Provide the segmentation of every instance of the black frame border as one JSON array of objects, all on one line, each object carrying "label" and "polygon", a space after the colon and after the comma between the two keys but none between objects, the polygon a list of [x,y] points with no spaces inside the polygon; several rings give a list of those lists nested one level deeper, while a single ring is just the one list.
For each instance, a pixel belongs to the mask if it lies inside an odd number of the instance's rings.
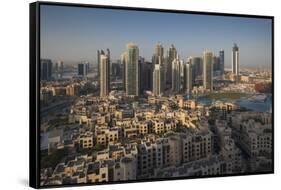
[{"label": "black frame border", "polygon": [[[34,188],[41,189],[64,187],[75,187],[99,185],[122,184],[130,183],[151,182],[169,181],[189,179],[198,179],[222,177],[246,176],[253,175],[274,174],[275,157],[275,151],[274,140],[275,136],[274,129],[275,128],[274,121],[274,16],[262,15],[237,14],[231,13],[207,12],[183,10],[159,9],[155,8],[133,7],[119,6],[86,4],[40,1],[29,4],[29,61],[30,59],[29,68],[29,144],[29,186]],[[272,171],[266,172],[233,174],[219,175],[195,176],[164,178],[137,180],[122,181],[102,182],[96,183],[74,184],[40,186],[40,117],[39,113],[40,107],[40,100],[39,96],[40,90],[40,20],[40,6],[42,5],[59,6],[92,8],[96,8],[124,10],[153,12],[176,13],[200,15],[236,17],[270,19],[272,23],[271,24],[272,33],[271,34],[271,53],[272,85]]]}]

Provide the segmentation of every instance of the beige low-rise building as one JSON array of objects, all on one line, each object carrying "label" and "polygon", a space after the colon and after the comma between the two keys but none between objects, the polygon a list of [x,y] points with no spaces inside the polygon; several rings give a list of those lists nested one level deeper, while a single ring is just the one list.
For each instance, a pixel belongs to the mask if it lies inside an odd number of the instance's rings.
[{"label": "beige low-rise building", "polygon": [[97,127],[95,133],[96,143],[99,144],[104,145],[113,144],[117,142],[119,137],[118,134],[119,134],[118,129],[119,128],[109,128],[101,127],[103,128],[98,127],[98,129]]},{"label": "beige low-rise building", "polygon": [[160,134],[165,132],[166,131],[165,129],[165,125],[164,120],[160,119],[155,119],[153,120],[152,121],[152,126],[153,132],[157,133],[155,134]]},{"label": "beige low-rise building", "polygon": [[100,161],[95,161],[97,162],[88,163],[87,168],[87,182],[92,183],[103,182],[107,182],[108,180],[108,167],[104,162]]},{"label": "beige low-rise building", "polygon": [[79,135],[79,140],[78,140],[80,148],[92,148],[94,146],[93,137],[93,132],[89,131],[87,131],[84,133]]},{"label": "beige low-rise building", "polygon": [[126,119],[121,119],[123,120],[119,119],[115,119],[114,122],[115,120],[115,125],[119,127],[131,126],[133,122],[133,120],[128,118]]},{"label": "beige low-rise building", "polygon": [[138,133],[138,130],[136,126],[134,125],[130,125],[132,126],[127,126],[122,128],[123,133],[123,137],[128,138],[133,138],[137,137]]},{"label": "beige low-rise building", "polygon": [[183,103],[183,108],[192,109],[196,109],[197,105],[197,102],[194,100],[185,100]]},{"label": "beige low-rise building", "polygon": [[86,172],[78,172],[74,173],[71,177],[72,180],[76,180],[74,181],[79,184],[83,183],[87,183],[87,177],[85,173]]},{"label": "beige low-rise building", "polygon": [[96,161],[100,161],[109,159],[110,155],[109,157],[109,151],[108,150],[104,150],[102,151],[98,151],[96,155]]},{"label": "beige low-rise building", "polygon": [[135,121],[134,124],[136,126],[138,133],[138,134],[143,135],[145,135],[151,132],[150,129],[150,122],[147,120],[143,120],[145,121]]}]

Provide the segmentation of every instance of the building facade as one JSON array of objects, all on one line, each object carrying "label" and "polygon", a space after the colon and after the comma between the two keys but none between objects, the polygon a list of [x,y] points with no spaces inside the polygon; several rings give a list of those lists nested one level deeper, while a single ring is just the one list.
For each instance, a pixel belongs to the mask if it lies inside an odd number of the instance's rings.
[{"label": "building facade", "polygon": [[131,95],[138,96],[139,94],[139,88],[140,84],[139,77],[139,49],[137,45],[132,43],[128,43],[127,46],[127,51],[125,57],[126,62],[125,71],[125,79],[126,91],[126,95]]},{"label": "building facade", "polygon": [[154,64],[153,79],[153,94],[157,96],[161,95],[162,90],[161,85],[161,83],[164,81],[161,81],[161,66],[160,64],[156,64],[155,66]]},{"label": "building facade", "polygon": [[219,52],[219,56],[220,68],[220,73],[223,78],[224,74],[224,50],[220,50]]},{"label": "building facade", "polygon": [[233,48],[232,49],[232,74],[233,74],[236,81],[238,80],[239,74],[239,68],[240,70],[239,66],[240,62],[239,64],[239,49],[237,45],[238,44],[234,44]]},{"label": "building facade", "polygon": [[109,59],[110,61],[109,54],[105,55],[101,54],[99,59],[100,61],[99,69],[100,73],[99,75],[100,81],[100,95],[101,97],[106,96],[109,94],[110,88],[110,64]]},{"label": "building facade", "polygon": [[172,69],[173,65],[172,67],[173,62],[177,57],[177,51],[174,45],[172,44],[168,51],[167,52],[167,56],[165,62],[166,60],[166,81],[167,85],[171,87],[172,83]]},{"label": "building facade", "polygon": [[213,53],[208,51],[204,51],[203,56],[203,87],[208,90],[212,91],[213,87]]},{"label": "building facade", "polygon": [[82,77],[86,77],[88,73],[89,69],[89,62],[81,62],[83,63],[79,63],[78,66],[78,76]]},{"label": "building facade", "polygon": [[41,68],[40,79],[43,80],[47,80],[47,81],[52,79],[52,69],[53,65],[51,60],[49,59],[41,59],[41,66],[40,70]]},{"label": "building facade", "polygon": [[188,63],[184,64],[184,89],[186,93],[190,94],[192,90],[193,84],[193,82],[192,77],[193,79],[192,72],[192,68],[191,59],[193,58],[188,58],[187,62]]},{"label": "building facade", "polygon": [[180,77],[181,69],[181,62],[178,56],[172,63],[172,91],[175,92],[179,92],[181,88],[181,75]]}]

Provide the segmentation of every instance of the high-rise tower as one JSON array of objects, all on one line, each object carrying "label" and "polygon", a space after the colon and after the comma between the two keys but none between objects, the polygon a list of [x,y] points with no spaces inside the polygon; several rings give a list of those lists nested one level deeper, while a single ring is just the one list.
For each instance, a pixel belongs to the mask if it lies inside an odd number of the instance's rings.
[{"label": "high-rise tower", "polygon": [[49,59],[41,59],[40,64],[41,64],[40,68],[41,70],[40,75],[40,79],[43,80],[51,80],[52,78],[52,69],[53,65],[51,60]]},{"label": "high-rise tower", "polygon": [[127,52],[123,52],[121,55],[121,59],[119,60],[121,60],[121,64],[123,69],[122,74],[123,89],[126,93],[126,66]]},{"label": "high-rise tower", "polygon": [[234,45],[232,49],[232,73],[234,77],[234,80],[237,81],[239,77],[239,49],[236,43],[234,43]]},{"label": "high-rise tower", "polygon": [[173,68],[172,64],[173,62],[177,57],[177,51],[173,44],[172,44],[168,51],[167,50],[166,65],[166,82],[170,87],[172,83],[172,66]]},{"label": "high-rise tower", "polygon": [[192,90],[193,85],[192,68],[192,57],[189,57],[187,60],[186,64],[184,64],[184,89],[186,93],[190,94]]},{"label": "high-rise tower", "polygon": [[154,95],[158,96],[162,93],[161,88],[161,66],[160,64],[156,64],[155,66],[154,64],[153,79],[153,91]]},{"label": "high-rise tower", "polygon": [[89,62],[85,61],[83,62],[78,64],[78,76],[82,77],[86,77],[88,73],[89,69]]},{"label": "high-rise tower", "polygon": [[[158,43],[155,48],[155,52],[153,55],[152,60],[153,66],[153,92],[156,92],[155,88],[159,90],[159,92],[154,94],[159,95],[165,90],[166,86],[166,69],[164,61],[164,50],[163,46],[159,43]],[[157,88],[155,85],[157,84]],[[157,77],[154,76],[157,75]],[[155,80],[156,80],[157,78],[157,82]],[[159,78],[158,76],[159,74]]]},{"label": "high-rise tower", "polygon": [[127,46],[126,54],[125,78],[125,82],[126,94],[129,95],[133,95],[138,96],[139,94],[140,83],[139,80],[139,60],[138,62],[139,56],[139,49],[137,45],[133,43],[128,43]]},{"label": "high-rise tower", "polygon": [[180,91],[181,85],[181,74],[180,76],[181,70],[181,62],[179,58],[179,56],[177,56],[177,57],[172,63],[172,91],[176,92]]},{"label": "high-rise tower", "polygon": [[[110,88],[110,61],[109,63],[110,58],[110,54],[108,53],[106,55],[102,54],[100,54],[99,61],[99,67],[100,75],[99,73],[100,85],[100,95],[101,97],[106,96],[109,94]],[[107,50],[108,51],[109,53],[109,50]]]},{"label": "high-rise tower", "polygon": [[213,90],[213,53],[208,51],[204,51],[203,56],[203,87],[211,91]]},{"label": "high-rise tower", "polygon": [[224,50],[220,50],[219,52],[219,56],[220,68],[220,72],[222,77],[224,77]]}]

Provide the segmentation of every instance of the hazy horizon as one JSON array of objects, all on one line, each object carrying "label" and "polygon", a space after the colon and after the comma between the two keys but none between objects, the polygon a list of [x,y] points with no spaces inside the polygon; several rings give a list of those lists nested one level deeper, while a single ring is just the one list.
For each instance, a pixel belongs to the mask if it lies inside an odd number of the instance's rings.
[{"label": "hazy horizon", "polygon": [[240,63],[241,67],[265,66],[270,68],[271,64],[271,19],[202,15],[171,13],[137,11],[89,8],[81,7],[76,7],[41,5],[41,58],[48,58],[54,60],[61,60],[65,62],[79,62],[85,60],[90,62],[96,64],[97,50],[109,48],[111,52],[111,59],[114,60],[120,59],[120,55],[126,50],[126,43],[133,42],[138,45],[141,56],[150,62],[156,44],[159,42],[163,45],[165,54],[172,43],[176,47],[181,59],[185,60],[189,56],[202,56],[204,50],[207,49],[218,55],[220,49],[224,49],[225,53],[225,66],[230,68],[231,62],[231,51],[234,42],[238,44],[240,56]]}]

